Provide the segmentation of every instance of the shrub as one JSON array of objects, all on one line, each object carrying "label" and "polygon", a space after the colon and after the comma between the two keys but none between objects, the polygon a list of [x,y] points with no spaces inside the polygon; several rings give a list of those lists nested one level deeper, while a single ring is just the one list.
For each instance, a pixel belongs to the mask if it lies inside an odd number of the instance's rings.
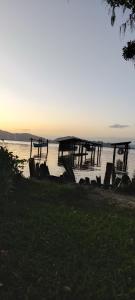
[{"label": "shrub", "polygon": [[24,160],[21,160],[17,157],[19,156],[14,156],[12,152],[10,152],[4,147],[0,147],[0,194],[4,195],[8,195],[8,194],[12,189],[16,180],[22,177],[23,166],[24,164]]}]

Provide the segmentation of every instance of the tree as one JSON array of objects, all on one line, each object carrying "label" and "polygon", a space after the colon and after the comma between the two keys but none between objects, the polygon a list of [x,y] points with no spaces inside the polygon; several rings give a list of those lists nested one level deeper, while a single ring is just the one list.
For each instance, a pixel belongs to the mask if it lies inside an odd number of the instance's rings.
[{"label": "tree", "polygon": [[[114,25],[116,17],[116,10],[117,8],[121,8],[124,14],[126,10],[128,16],[126,21],[120,25],[120,31],[123,31],[125,34],[125,32],[128,26],[131,30],[135,29],[135,0],[105,0],[106,3],[110,6],[111,10],[111,24]],[[135,40],[131,40],[133,41],[129,41],[125,47],[123,49],[123,56],[125,60],[131,60],[135,61]]]}]

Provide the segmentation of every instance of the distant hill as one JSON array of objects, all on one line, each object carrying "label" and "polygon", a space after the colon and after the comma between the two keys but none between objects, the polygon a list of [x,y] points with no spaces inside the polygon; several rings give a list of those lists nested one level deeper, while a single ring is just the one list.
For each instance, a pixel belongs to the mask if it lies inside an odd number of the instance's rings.
[{"label": "distant hill", "polygon": [[45,138],[41,137],[31,134],[27,133],[11,133],[6,131],[0,130],[0,140],[4,140],[2,139],[6,140],[21,141],[30,141],[31,138],[36,139],[43,138],[43,139]]}]

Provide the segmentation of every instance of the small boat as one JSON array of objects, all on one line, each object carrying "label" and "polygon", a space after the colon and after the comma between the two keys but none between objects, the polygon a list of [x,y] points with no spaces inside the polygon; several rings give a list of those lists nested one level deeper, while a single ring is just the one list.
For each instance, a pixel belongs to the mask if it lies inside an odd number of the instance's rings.
[{"label": "small boat", "polygon": [[33,146],[36,148],[47,147],[47,144],[49,143],[45,142],[39,142],[41,143],[37,142],[32,144],[34,145]]}]

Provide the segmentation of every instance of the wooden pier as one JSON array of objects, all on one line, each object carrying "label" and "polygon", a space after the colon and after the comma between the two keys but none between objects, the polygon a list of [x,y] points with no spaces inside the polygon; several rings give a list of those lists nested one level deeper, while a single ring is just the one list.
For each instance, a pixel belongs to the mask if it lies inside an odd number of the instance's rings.
[{"label": "wooden pier", "polygon": [[[127,170],[128,155],[129,151],[129,146],[131,142],[129,141],[127,142],[113,143],[111,144],[114,150],[113,151],[113,167],[112,182],[114,182],[117,173],[118,174],[122,174],[120,175],[126,174]],[[116,160],[116,155],[118,155],[120,159]]]},{"label": "wooden pier", "polygon": [[47,150],[46,156],[47,154],[48,156],[48,139],[46,140],[41,138],[37,140],[32,138],[30,140],[30,158],[32,158],[33,148],[33,147],[37,149],[37,153],[36,157],[39,158],[41,158],[42,154],[42,149],[45,147]]},{"label": "wooden pier", "polygon": [[[86,140],[75,137],[65,137],[67,138],[62,138],[59,140],[58,159],[58,164],[60,165],[62,161],[61,157],[62,158],[64,156],[68,156],[71,158],[73,166],[73,168],[82,169],[80,168],[84,169],[87,168],[87,170],[90,166],[96,166],[100,165],[101,155],[102,147],[102,143],[98,143],[91,141]],[[90,157],[87,162],[87,155],[90,154]],[[76,164],[75,162],[76,160]]]}]

